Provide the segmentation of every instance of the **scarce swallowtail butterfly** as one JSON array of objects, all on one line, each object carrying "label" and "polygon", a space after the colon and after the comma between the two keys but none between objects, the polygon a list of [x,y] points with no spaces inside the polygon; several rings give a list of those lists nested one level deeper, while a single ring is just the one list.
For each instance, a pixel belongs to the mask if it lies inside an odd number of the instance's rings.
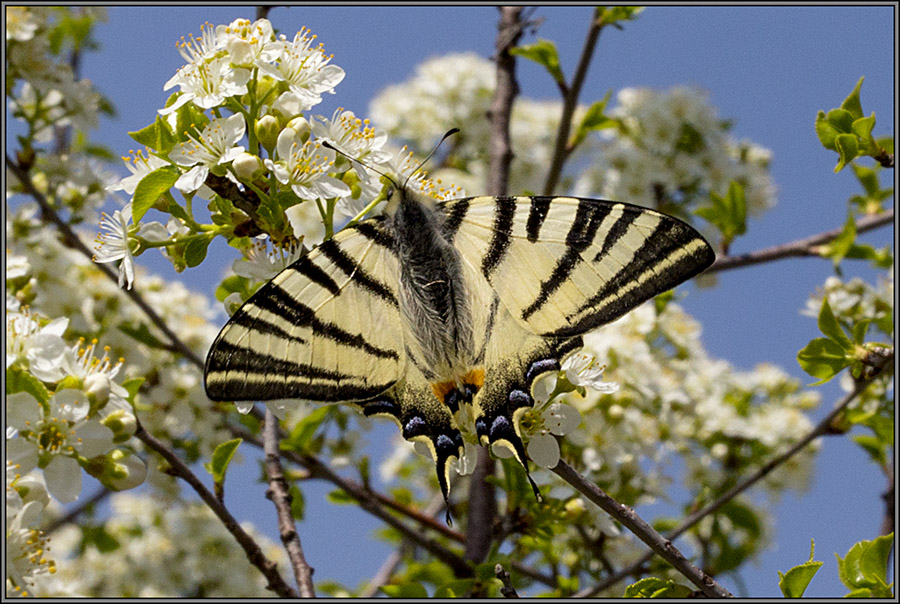
[{"label": "scarce swallowtail butterfly", "polygon": [[474,197],[442,202],[403,187],[392,189],[383,214],[344,229],[267,282],[235,312],[211,346],[205,369],[206,392],[212,400],[263,400],[298,398],[329,403],[348,402],[358,405],[366,416],[388,416],[398,423],[405,439],[424,443],[431,451],[443,497],[449,500],[449,461],[463,457],[464,439],[487,446],[498,442],[511,449],[528,473],[527,457],[516,419],[534,404],[533,386],[543,375],[559,371],[564,360],[582,346],[581,334],[615,320],[643,302],[700,273],[715,260],[712,248],[691,226],[659,212],[626,203],[568,197]]}]

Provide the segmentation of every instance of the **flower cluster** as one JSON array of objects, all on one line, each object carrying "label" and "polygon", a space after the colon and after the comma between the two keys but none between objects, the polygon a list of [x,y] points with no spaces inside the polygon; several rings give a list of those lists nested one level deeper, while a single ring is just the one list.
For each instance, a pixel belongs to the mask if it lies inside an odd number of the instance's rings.
[{"label": "flower cluster", "polygon": [[[411,79],[403,83],[387,87],[370,104],[369,113],[373,121],[393,138],[407,141],[414,150],[421,153],[429,152],[438,138],[451,127],[462,128],[461,136],[452,144],[450,167],[437,170],[434,176],[454,181],[469,191],[485,190],[487,177],[484,150],[489,148],[490,129],[484,117],[488,112],[495,85],[495,67],[492,62],[473,53],[458,53],[429,59],[420,65]],[[538,101],[527,98],[517,98],[512,110],[510,132],[512,146],[517,150],[511,169],[510,191],[540,191],[553,150],[553,141],[563,106],[559,101]],[[586,151],[579,146],[573,159],[577,160]],[[576,118],[584,112],[583,107],[576,110]]]},{"label": "flower cluster", "polygon": [[[61,127],[69,127],[81,133],[97,127],[101,98],[88,79],[76,80],[71,67],[56,56],[50,42],[50,37],[61,36],[60,29],[65,27],[59,12],[50,7],[28,6],[6,8],[6,59],[10,114],[26,128],[23,139],[29,141],[32,152],[51,142]],[[32,183],[37,190],[71,212],[76,220],[94,220],[98,210],[105,201],[105,188],[114,177],[98,160],[85,155],[56,154],[42,151],[35,154],[32,170]],[[97,18],[104,14],[102,9],[82,9]],[[21,191],[20,183],[9,183],[11,191]]]},{"label": "flower cluster", "polygon": [[[36,580],[34,595],[41,597],[79,596],[96,598],[111,597],[184,597],[196,595],[199,587],[207,597],[263,597],[267,594],[265,578],[248,562],[244,552],[211,511],[198,503],[173,507],[164,500],[154,496],[117,493],[110,498],[111,518],[104,524],[103,540],[70,524],[54,533],[52,548],[59,568],[53,576],[45,575]],[[244,526],[268,559],[284,564],[284,549],[250,526]],[[107,553],[105,545],[111,542],[117,544],[114,554]]]},{"label": "flower cluster", "polygon": [[617,94],[618,105],[609,114],[619,122],[616,131],[605,131],[606,138],[598,154],[600,161],[579,177],[576,190],[579,194],[599,192],[602,197],[653,207],[674,206],[690,209],[708,198],[710,193],[725,195],[732,180],[740,183],[744,189],[748,211],[757,215],[775,204],[775,188],[768,170],[771,152],[749,141],[737,141],[728,133],[729,125],[718,117],[706,94],[693,88],[677,87],[665,92],[646,89],[625,88]]},{"label": "flower cluster", "polygon": [[[146,152],[133,153],[125,161],[131,174],[110,188],[133,195],[144,178],[167,184],[184,197],[184,204],[155,204],[154,209],[170,214],[166,222],[140,222],[149,207],[133,203],[117,216],[104,219],[96,255],[99,262],[118,261],[123,283],[133,283],[132,257],[152,247],[162,248],[178,270],[195,264],[193,255],[204,249],[215,236],[222,236],[247,255],[255,245],[247,234],[270,239],[275,250],[287,246],[297,250],[297,242],[315,243],[333,234],[338,220],[357,219],[372,210],[384,185],[378,180],[381,173],[395,174],[395,154],[386,150],[387,136],[347,109],[339,108],[328,117],[309,113],[344,79],[344,71],[333,63],[313,34],[304,27],[292,38],[276,36],[270,23],[264,19],[252,22],[241,18],[227,25],[204,25],[198,37],[190,36],[176,45],[186,63],[163,87],[177,90],[159,112],[163,118],[137,133],[136,140],[149,146]],[[199,224],[191,209],[195,196],[211,201],[212,224]],[[127,223],[130,214],[136,224]]]}]

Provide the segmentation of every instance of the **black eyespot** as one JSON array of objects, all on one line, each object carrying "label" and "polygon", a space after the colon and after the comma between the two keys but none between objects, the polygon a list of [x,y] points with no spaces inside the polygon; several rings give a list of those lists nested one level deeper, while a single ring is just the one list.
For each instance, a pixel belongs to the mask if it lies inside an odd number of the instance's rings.
[{"label": "black eyespot", "polygon": [[509,420],[503,416],[497,416],[493,422],[490,431],[490,439],[492,442],[501,438],[507,437],[512,430],[512,426]]},{"label": "black eyespot", "polygon": [[451,438],[444,434],[440,434],[435,441],[435,448],[439,456],[456,455],[458,451]]}]

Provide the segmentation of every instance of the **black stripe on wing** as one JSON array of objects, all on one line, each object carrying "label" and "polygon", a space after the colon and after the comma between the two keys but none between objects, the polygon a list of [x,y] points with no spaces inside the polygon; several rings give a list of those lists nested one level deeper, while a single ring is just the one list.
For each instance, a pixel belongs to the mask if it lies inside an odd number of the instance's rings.
[{"label": "black stripe on wing", "polygon": [[[700,273],[713,263],[715,255],[710,246],[690,227],[674,218],[662,215],[662,220],[651,233],[646,236],[629,264],[622,269],[576,311],[575,316],[589,311],[609,298],[613,301],[603,305],[595,312],[591,312],[571,327],[560,330],[555,335],[560,336],[581,333],[600,325],[613,321],[655,295],[668,290]],[[685,251],[679,258],[670,259],[680,251]],[[633,282],[639,282],[636,286],[630,287]]]},{"label": "black stripe on wing", "polygon": [[[219,339],[214,345],[208,358],[205,371],[207,396],[212,400],[268,400],[280,398],[307,398],[315,400],[335,402],[373,397],[389,388],[393,383],[365,385],[365,377],[327,370],[317,366],[276,357],[241,346],[235,346],[223,340]],[[318,382],[302,383],[303,378]],[[265,378],[258,381],[252,380],[254,376]]]},{"label": "black stripe on wing", "polygon": [[495,200],[495,211],[492,236],[489,248],[482,261],[482,271],[485,277],[490,280],[490,276],[503,259],[510,244],[510,237],[512,232],[517,204],[513,198],[502,197]]},{"label": "black stripe on wing", "polygon": [[388,358],[399,360],[399,356],[395,351],[378,347],[368,342],[359,334],[352,334],[334,323],[323,321],[316,317],[313,309],[295,299],[279,285],[274,283],[269,283],[248,302],[248,308],[241,308],[232,319],[233,324],[245,327],[254,331],[261,331],[252,326],[243,324],[241,320],[253,306],[279,316],[295,326],[309,327],[316,336],[327,338],[335,342],[362,350],[380,358]]},{"label": "black stripe on wing", "polygon": [[335,239],[331,239],[317,248],[323,256],[332,262],[337,266],[358,285],[370,293],[380,298],[396,308],[398,303],[390,288],[362,270],[356,260],[341,249],[339,241]]},{"label": "black stripe on wing", "polygon": [[[559,259],[550,277],[542,282],[538,296],[522,313],[522,318],[526,320],[546,303],[551,295],[557,291],[562,284],[568,280],[571,274],[583,260],[581,253],[591,245],[602,222],[609,214],[613,206],[606,204],[593,203],[589,200],[580,200],[576,210],[576,215],[567,234],[566,241],[567,246],[565,252]],[[607,238],[618,237],[626,230],[627,226],[619,227],[620,219],[613,226]],[[532,204],[532,211],[536,200]],[[529,227],[531,220],[531,214],[529,220]]]}]

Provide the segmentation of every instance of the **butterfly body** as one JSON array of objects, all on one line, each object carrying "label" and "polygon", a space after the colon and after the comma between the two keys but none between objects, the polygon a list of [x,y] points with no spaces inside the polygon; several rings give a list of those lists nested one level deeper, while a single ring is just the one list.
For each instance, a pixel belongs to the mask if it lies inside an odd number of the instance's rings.
[{"label": "butterfly body", "polygon": [[450,461],[462,459],[466,442],[509,447],[527,470],[527,458],[518,419],[536,403],[533,387],[542,376],[559,371],[565,359],[582,346],[581,334],[615,319],[646,300],[701,272],[715,259],[711,248],[691,226],[653,210],[616,202],[566,197],[475,197],[442,202],[399,188],[390,195],[384,215],[347,227],[264,285],[233,315],[211,347],[205,370],[206,391],[213,400],[263,400],[291,398],[354,403],[368,416],[387,416],[397,422],[405,439],[425,444],[432,453],[442,493],[448,498]]}]

